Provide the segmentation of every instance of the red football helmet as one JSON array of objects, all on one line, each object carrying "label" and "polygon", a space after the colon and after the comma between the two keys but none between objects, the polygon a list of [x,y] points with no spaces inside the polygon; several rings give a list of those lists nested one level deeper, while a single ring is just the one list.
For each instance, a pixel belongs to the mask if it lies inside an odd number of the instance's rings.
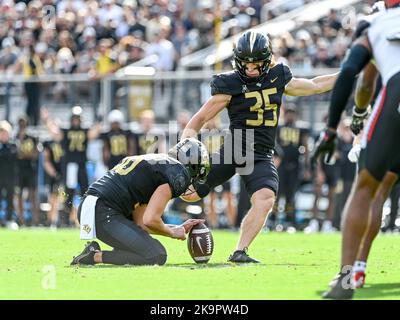
[{"label": "red football helmet", "polygon": [[400,0],[384,0],[386,7],[389,8],[393,7],[400,4]]}]

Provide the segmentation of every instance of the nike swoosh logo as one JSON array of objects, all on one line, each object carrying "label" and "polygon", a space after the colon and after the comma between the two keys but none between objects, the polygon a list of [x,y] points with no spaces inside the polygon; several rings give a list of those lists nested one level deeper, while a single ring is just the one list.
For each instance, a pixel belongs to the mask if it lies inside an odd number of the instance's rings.
[{"label": "nike swoosh logo", "polygon": [[275,78],[270,80],[271,84],[272,83],[276,81],[278,77]]},{"label": "nike swoosh logo", "polygon": [[201,242],[200,244],[201,237],[197,236],[196,239],[197,244],[203,254],[204,254],[203,249],[202,251]]}]

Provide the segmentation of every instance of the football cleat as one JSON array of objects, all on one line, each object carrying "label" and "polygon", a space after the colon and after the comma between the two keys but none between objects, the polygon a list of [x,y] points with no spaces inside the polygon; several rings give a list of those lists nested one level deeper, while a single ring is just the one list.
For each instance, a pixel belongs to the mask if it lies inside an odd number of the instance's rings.
[{"label": "football cleat", "polygon": [[97,251],[101,251],[99,244],[95,241],[93,241],[87,243],[83,251],[78,256],[74,257],[71,263],[71,265],[83,264],[84,265],[95,265],[94,256]]},{"label": "football cleat", "polygon": [[346,276],[347,278],[347,274],[344,274],[340,273],[330,282],[329,286],[332,287],[327,291],[323,293],[322,298],[327,299],[332,299],[343,300],[352,299],[354,292],[353,285],[348,288],[344,288],[342,281]]},{"label": "football cleat", "polygon": [[239,263],[259,263],[261,262],[257,260],[253,258],[252,258],[247,254],[246,249],[244,250],[237,250],[228,258],[228,262]]},{"label": "football cleat", "polygon": [[358,271],[353,273],[353,280],[355,287],[355,288],[360,289],[358,288],[363,288],[364,284],[365,284],[365,280],[366,276],[365,272],[361,271]]}]

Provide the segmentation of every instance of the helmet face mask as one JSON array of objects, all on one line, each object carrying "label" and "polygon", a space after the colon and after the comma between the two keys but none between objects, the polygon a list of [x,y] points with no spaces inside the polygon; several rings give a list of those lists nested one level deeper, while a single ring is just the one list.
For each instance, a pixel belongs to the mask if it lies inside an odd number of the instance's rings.
[{"label": "helmet face mask", "polygon": [[[272,50],[271,43],[268,36],[253,30],[251,30],[244,33],[238,40],[233,50],[233,66],[238,72],[243,81],[251,83],[261,81],[265,77],[268,72],[272,57]],[[256,68],[259,72],[259,76],[248,76],[246,72],[246,63],[262,63]]]}]

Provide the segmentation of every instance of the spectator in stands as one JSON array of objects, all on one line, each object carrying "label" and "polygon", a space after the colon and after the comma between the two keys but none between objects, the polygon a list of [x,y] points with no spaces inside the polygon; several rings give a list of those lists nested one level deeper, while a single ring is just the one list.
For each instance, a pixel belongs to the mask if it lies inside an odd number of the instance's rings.
[{"label": "spectator in stands", "polygon": [[[29,82],[30,77],[37,77],[43,74],[44,72],[42,61],[39,55],[40,53],[43,57],[43,46],[36,46],[36,49],[33,44],[29,44],[29,45],[26,49],[25,54],[22,58],[19,63],[16,67],[16,73],[22,69],[27,82],[24,83],[25,92],[27,98],[26,113],[32,125],[37,125],[39,121],[40,108],[40,104],[41,84],[38,82]],[[25,36],[26,37],[30,36],[27,33]]]},{"label": "spectator in stands", "polygon": [[146,56],[155,55],[157,56],[157,61],[152,65],[156,70],[163,71],[170,71],[174,69],[175,50],[172,42],[167,39],[168,34],[168,29],[164,28],[154,32],[154,42],[150,43],[146,50]]},{"label": "spectator in stands", "polygon": [[11,37],[7,37],[2,40],[1,45],[2,43],[2,49],[0,52],[0,72],[8,73],[12,73],[14,70],[14,66],[17,61],[19,52],[17,48],[15,46],[15,42],[13,38]]},{"label": "spectator in stands", "polygon": [[327,18],[327,22],[329,27],[336,30],[337,31],[341,29],[342,27],[342,25],[337,15],[337,11],[335,9],[331,9]]}]

